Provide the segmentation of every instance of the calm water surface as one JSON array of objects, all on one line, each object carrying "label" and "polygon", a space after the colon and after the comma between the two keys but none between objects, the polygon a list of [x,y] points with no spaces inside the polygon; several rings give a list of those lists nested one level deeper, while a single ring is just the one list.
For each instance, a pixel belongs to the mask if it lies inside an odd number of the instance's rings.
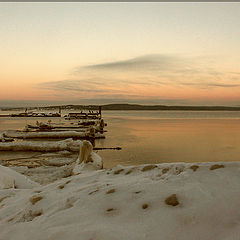
[{"label": "calm water surface", "polygon": [[[106,150],[97,152],[104,158],[104,167],[111,167],[118,164],[125,165],[131,165],[147,163],[180,162],[228,161],[240,161],[240,112],[236,111],[212,111],[149,111],[103,111],[103,118],[108,125],[107,128],[106,139],[96,140],[96,147],[111,147],[122,146],[122,151]],[[4,118],[0,118],[0,131],[8,129],[21,129],[28,123],[34,123],[37,121],[47,121],[46,117],[42,119]],[[52,118],[52,122],[61,123],[65,120],[58,118]]]}]

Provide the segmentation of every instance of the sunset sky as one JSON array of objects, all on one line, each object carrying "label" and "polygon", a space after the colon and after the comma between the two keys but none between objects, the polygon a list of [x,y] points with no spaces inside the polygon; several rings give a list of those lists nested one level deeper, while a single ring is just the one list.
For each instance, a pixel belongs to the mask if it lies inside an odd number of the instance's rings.
[{"label": "sunset sky", "polygon": [[1,2],[0,8],[0,106],[62,104],[94,104],[117,103],[161,104],[172,105],[217,105],[240,106],[240,3],[235,2],[229,3],[165,3],[161,2],[149,3],[42,3],[5,3]]}]

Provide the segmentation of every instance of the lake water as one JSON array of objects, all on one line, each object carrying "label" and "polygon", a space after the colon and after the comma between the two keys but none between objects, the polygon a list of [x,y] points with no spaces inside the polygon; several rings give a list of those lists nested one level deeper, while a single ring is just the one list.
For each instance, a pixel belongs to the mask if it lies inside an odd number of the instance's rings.
[{"label": "lake water", "polygon": [[[118,164],[125,165],[132,165],[148,163],[181,162],[227,161],[240,161],[240,112],[236,111],[139,111],[103,111],[103,118],[108,125],[107,128],[106,139],[100,139],[95,142],[96,147],[122,147],[122,151],[112,150],[102,150],[97,153],[103,157],[105,167],[112,167]],[[46,117],[42,119],[6,118],[0,118],[0,131],[8,129],[21,129],[27,124],[35,123],[37,121],[47,121]],[[52,118],[53,122],[60,123],[65,120],[58,118]]]}]

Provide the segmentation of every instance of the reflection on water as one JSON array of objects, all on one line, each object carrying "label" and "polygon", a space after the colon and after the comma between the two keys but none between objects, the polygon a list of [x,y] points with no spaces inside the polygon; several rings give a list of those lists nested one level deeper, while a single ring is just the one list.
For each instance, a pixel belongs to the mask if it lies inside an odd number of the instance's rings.
[{"label": "reflection on water", "polygon": [[240,161],[240,112],[165,112],[154,112],[150,111],[146,112],[129,112],[124,111],[120,112],[108,112],[104,115],[107,122],[109,132],[106,139],[100,141],[100,144],[108,146],[120,146],[123,148],[121,152],[107,151],[98,152],[105,160],[105,166],[111,167],[117,164],[128,165],[150,163],[177,162],[192,162],[215,161]]},{"label": "reflection on water", "polygon": [[[97,152],[104,158],[104,167],[111,167],[117,164],[130,165],[148,163],[179,162],[227,161],[239,161],[240,151],[240,112],[209,112],[160,111],[104,111],[103,116],[108,125],[107,128],[106,139],[102,139],[96,140],[96,147],[111,147],[122,146],[122,151],[110,150],[106,150]],[[33,124],[37,121],[47,121],[46,117],[42,119],[31,118],[33,119],[13,118],[9,119],[5,118],[0,118],[0,130],[11,129],[22,129],[27,124]],[[53,119],[52,117],[52,121],[58,123],[64,122],[64,120],[59,118]]]}]

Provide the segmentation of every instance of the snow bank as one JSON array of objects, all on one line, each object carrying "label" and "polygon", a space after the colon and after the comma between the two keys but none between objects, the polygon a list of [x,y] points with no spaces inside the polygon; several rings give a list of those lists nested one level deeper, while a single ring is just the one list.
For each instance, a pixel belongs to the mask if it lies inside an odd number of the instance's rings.
[{"label": "snow bank", "polygon": [[[30,139],[37,138],[51,138],[55,139],[55,138],[59,139],[64,138],[88,138],[91,136],[89,132],[85,132],[69,131],[50,132],[25,132],[9,130],[3,133],[3,136],[10,138]],[[103,134],[99,133],[95,133],[94,136],[96,138],[104,138],[105,136]]]},{"label": "snow bank", "polygon": [[31,190],[0,190],[0,239],[23,240],[31,240],[56,239],[61,240],[70,239],[123,240],[121,239],[138,240],[148,239],[155,240],[165,240],[169,239],[186,240],[235,240],[239,239],[240,227],[240,163],[209,163],[187,164],[183,163],[147,165],[128,167],[117,166],[111,170],[88,171],[75,176],[63,179],[43,187],[38,187]]},{"label": "snow bank", "polygon": [[18,173],[13,170],[9,169],[11,168],[5,167],[0,165],[0,189],[19,188],[31,188],[40,186],[40,185],[30,180],[26,177],[21,174]]}]

